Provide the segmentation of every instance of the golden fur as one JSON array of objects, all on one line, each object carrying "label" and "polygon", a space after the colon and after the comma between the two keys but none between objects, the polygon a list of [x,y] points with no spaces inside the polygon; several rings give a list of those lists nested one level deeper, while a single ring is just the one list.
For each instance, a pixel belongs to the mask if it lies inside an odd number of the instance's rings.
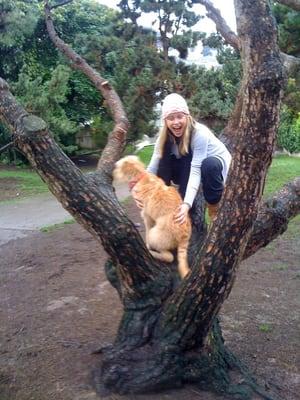
[{"label": "golden fur", "polygon": [[132,190],[132,195],[136,201],[142,202],[143,206],[141,213],[145,225],[146,233],[146,245],[152,255],[159,260],[166,262],[172,262],[174,258],[171,250],[177,249],[178,268],[180,276],[183,278],[190,271],[188,266],[187,255],[188,245],[191,233],[191,224],[190,219],[181,224],[175,222],[174,217],[178,211],[178,207],[183,203],[180,195],[174,187],[167,186],[160,178],[146,171],[143,163],[135,156],[127,156],[117,162],[113,173],[116,180],[134,183]]}]

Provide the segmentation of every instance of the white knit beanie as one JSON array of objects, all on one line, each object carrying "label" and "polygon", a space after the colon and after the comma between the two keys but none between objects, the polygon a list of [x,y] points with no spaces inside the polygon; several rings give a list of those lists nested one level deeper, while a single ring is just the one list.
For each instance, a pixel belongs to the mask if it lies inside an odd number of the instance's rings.
[{"label": "white knit beanie", "polygon": [[171,93],[165,97],[162,107],[162,118],[165,119],[172,113],[181,112],[188,115],[190,114],[189,111],[188,106],[184,98],[180,95],[176,93]]}]

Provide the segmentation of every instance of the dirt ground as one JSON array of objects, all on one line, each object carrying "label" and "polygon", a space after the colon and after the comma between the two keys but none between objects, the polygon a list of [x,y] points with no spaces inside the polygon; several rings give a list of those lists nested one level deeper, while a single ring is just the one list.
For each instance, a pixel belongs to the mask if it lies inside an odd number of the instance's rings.
[{"label": "dirt ground", "polygon": [[22,196],[22,193],[20,191],[19,184],[18,186],[19,180],[17,179],[5,178],[1,178],[1,192],[0,197],[2,202],[3,201],[13,199],[14,199],[19,196]]},{"label": "dirt ground", "polygon": [[[101,355],[92,353],[98,348],[113,341],[122,312],[121,304],[115,291],[106,280],[103,269],[106,255],[101,246],[80,225],[72,224],[48,233],[35,233],[27,238],[14,240],[0,247],[0,400],[94,400],[102,398],[95,393],[92,377],[99,366]],[[298,324],[300,270],[300,219],[297,218],[285,234],[242,264],[234,287],[222,310],[221,319],[226,343],[251,369],[266,389],[274,391],[284,400],[299,400],[300,386],[299,361],[299,328]],[[201,391],[192,385],[181,389],[150,395],[126,396],[111,395],[106,399],[151,400],[169,399],[180,400],[204,399],[209,400],[225,398]],[[135,222],[139,222],[138,212],[133,204],[126,205],[129,215]]]}]

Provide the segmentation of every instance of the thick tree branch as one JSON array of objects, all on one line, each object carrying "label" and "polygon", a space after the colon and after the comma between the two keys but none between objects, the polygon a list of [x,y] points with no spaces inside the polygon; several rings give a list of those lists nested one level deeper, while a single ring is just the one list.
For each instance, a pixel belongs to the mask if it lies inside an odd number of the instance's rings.
[{"label": "thick tree branch", "polygon": [[243,258],[246,259],[260,249],[268,244],[278,236],[286,231],[288,226],[289,221],[300,213],[300,177],[298,177],[287,184],[277,193],[271,198],[264,202],[260,208],[252,233],[247,245]]},{"label": "thick tree branch", "polygon": [[300,70],[300,58],[281,52],[280,54],[284,65],[285,70],[287,74],[287,75],[291,75],[295,73],[298,70]]},{"label": "thick tree branch", "polygon": [[115,163],[120,157],[125,145],[126,136],[129,125],[128,120],[121,101],[119,97],[108,81],[103,78],[81,57],[68,45],[57,36],[53,23],[50,6],[47,0],[45,3],[45,13],[47,30],[51,39],[55,45],[71,62],[71,67],[84,73],[101,93],[112,113],[115,124],[114,128],[109,137],[107,144],[102,153],[102,155],[98,164],[98,168],[103,173],[102,176],[106,176],[107,181],[111,184],[111,173]]},{"label": "thick tree branch", "polygon": [[241,45],[241,53],[244,69],[243,80],[244,96],[240,108],[240,120],[237,129],[238,144],[233,158],[226,188],[222,198],[217,219],[209,232],[201,254],[195,261],[195,266],[190,276],[173,295],[166,306],[159,331],[162,341],[186,349],[202,346],[211,326],[211,322],[231,290],[238,265],[242,258],[256,219],[261,198],[267,169],[271,162],[276,131],[278,125],[280,104],[284,82],[283,70],[277,42],[276,29],[269,5],[265,0],[256,0],[255,5],[247,0],[236,0],[238,29]]},{"label": "thick tree branch", "polygon": [[210,0],[198,0],[197,2],[202,5],[206,7],[207,13],[207,17],[211,19],[216,25],[216,28],[218,32],[222,35],[225,41],[233,47],[238,50],[240,50],[240,42],[238,37],[230,28],[227,24],[226,22],[221,15],[220,11],[216,8],[215,8]]},{"label": "thick tree branch", "polygon": [[300,11],[300,1],[298,0],[277,0],[278,3],[285,5],[295,10],[296,11]]},{"label": "thick tree branch", "polygon": [[66,210],[98,240],[99,240],[118,268],[119,278],[122,285],[121,290],[123,303],[129,307],[138,299],[143,299],[144,305],[148,301],[152,304],[160,304],[162,298],[168,293],[169,281],[161,265],[153,259],[146,248],[143,240],[120,206],[110,185],[96,185],[76,167],[70,159],[65,155],[49,133],[46,124],[43,120],[28,113],[18,104],[10,92],[7,83],[0,77],[0,114],[3,120],[11,130],[15,145],[25,156]]}]

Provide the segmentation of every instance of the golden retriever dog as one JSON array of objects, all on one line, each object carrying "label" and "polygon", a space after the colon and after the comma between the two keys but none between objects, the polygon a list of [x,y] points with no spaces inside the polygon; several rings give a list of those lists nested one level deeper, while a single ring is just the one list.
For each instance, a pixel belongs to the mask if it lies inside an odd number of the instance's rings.
[{"label": "golden retriever dog", "polygon": [[189,218],[182,224],[176,223],[174,218],[182,201],[181,197],[177,190],[173,187],[166,185],[163,180],[145,170],[144,164],[135,156],[128,156],[121,159],[115,164],[115,168],[113,174],[115,180],[124,182],[128,182],[133,197],[138,203],[142,204],[142,209],[141,213],[145,226],[146,245],[153,257],[165,262],[171,262],[175,259],[171,251],[177,249],[178,270],[182,279],[190,272],[187,259],[187,253],[188,245],[191,233],[191,223]]}]

